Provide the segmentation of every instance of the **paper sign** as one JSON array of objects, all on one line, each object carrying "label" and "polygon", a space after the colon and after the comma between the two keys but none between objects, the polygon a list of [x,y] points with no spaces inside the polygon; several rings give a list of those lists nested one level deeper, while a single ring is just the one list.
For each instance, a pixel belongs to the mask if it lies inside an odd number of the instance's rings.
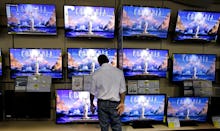
[{"label": "paper sign", "polygon": [[214,127],[220,128],[220,116],[214,116],[213,115],[212,120]]},{"label": "paper sign", "polygon": [[169,128],[173,128],[180,127],[180,123],[179,118],[175,117],[169,117],[167,118],[168,126]]}]

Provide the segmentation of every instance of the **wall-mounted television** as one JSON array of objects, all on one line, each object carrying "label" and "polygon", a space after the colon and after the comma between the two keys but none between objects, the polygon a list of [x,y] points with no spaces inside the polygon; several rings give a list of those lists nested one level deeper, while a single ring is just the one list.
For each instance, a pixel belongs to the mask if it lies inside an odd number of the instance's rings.
[{"label": "wall-mounted television", "polygon": [[220,12],[211,12],[203,11],[205,12],[195,11],[183,10],[179,10],[177,16],[176,28],[175,29],[174,41],[196,42],[215,42],[217,39],[217,34],[219,26],[220,20]]},{"label": "wall-mounted television", "polygon": [[207,121],[207,117],[208,107],[209,98],[207,97],[168,97],[167,112],[167,117],[178,117],[180,121],[190,121],[205,122]]},{"label": "wall-mounted television", "polygon": [[99,55],[104,54],[109,58],[109,64],[110,62],[113,66],[117,67],[117,49],[109,48],[69,48],[67,49],[68,57],[68,77],[71,78],[72,76],[87,75],[91,74],[92,73],[100,67],[100,66],[97,59]]},{"label": "wall-mounted television", "polygon": [[148,94],[144,95],[126,95],[124,105],[125,103],[125,109],[122,115],[121,116],[121,121],[125,123],[130,122],[137,120],[139,120],[148,121],[146,120],[152,121],[163,122],[165,115],[165,111],[166,95],[164,94]]},{"label": "wall-mounted television", "polygon": [[0,48],[0,76],[4,75],[3,74],[2,69],[2,50]]},{"label": "wall-mounted television", "polygon": [[55,48],[33,49],[29,48],[11,48],[9,49],[10,55],[10,62],[11,78],[15,78],[18,76],[32,76],[30,75],[37,74],[42,75],[51,76],[51,78],[55,78],[58,79],[63,77],[62,68],[62,50],[58,48],[57,49]]},{"label": "wall-mounted television", "polygon": [[127,37],[134,38],[150,38],[163,39],[167,38],[168,34],[169,25],[170,19],[171,10],[169,8],[165,8],[159,7],[161,8],[151,7],[131,6],[123,6],[123,13],[122,22],[123,32],[123,36],[129,38]]},{"label": "wall-mounted television", "polygon": [[56,20],[56,9],[55,5],[49,4],[6,4],[7,22],[8,30],[8,34],[24,34],[43,35],[56,35],[57,33]]},{"label": "wall-mounted television", "polygon": [[176,81],[193,80],[204,80],[215,81],[216,75],[216,54],[186,54],[174,53],[173,56],[173,64],[172,69],[173,67],[172,74],[172,81]]},{"label": "wall-mounted television", "polygon": [[145,75],[155,75],[161,77],[166,77],[168,63],[169,51],[165,49],[140,49],[130,48],[127,48],[123,49],[123,67],[124,75],[126,76]]},{"label": "wall-mounted television", "polygon": [[115,17],[114,8],[112,7],[92,6],[71,6],[65,5],[64,8],[64,18],[65,32],[65,36],[68,37],[75,37],[99,38],[114,38],[115,24]]},{"label": "wall-mounted television", "polygon": [[[71,123],[78,122],[98,122],[98,118],[97,111],[96,109],[93,115],[91,111],[90,110],[90,93],[86,91],[79,91],[67,90],[60,89],[56,90],[56,123],[59,124]],[[97,108],[97,100],[95,97],[94,102],[94,104]]]}]

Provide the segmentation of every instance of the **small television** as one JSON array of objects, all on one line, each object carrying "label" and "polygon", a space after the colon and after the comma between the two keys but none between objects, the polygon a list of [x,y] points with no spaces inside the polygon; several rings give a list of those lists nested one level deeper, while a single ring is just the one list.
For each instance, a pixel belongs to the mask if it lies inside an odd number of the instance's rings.
[{"label": "small television", "polygon": [[183,125],[184,123],[185,122],[192,122],[193,124],[193,120],[195,122],[206,122],[207,120],[208,105],[209,99],[208,97],[168,97],[167,112],[167,117],[175,117],[179,118],[180,122],[182,122]]},{"label": "small television", "polygon": [[170,18],[171,11],[169,8],[165,8],[159,7],[161,8],[151,7],[131,6],[123,6],[122,26],[123,28],[123,37],[128,38],[141,38],[166,39],[168,35],[168,33]]},{"label": "small television", "polygon": [[8,34],[24,34],[43,35],[55,35],[57,34],[56,21],[56,10],[55,5],[49,4],[6,4],[7,22],[8,30]]},{"label": "small television", "polygon": [[4,75],[3,74],[2,69],[2,50],[0,48],[0,76]]},{"label": "small television", "polygon": [[217,34],[219,26],[220,20],[220,12],[206,12],[208,11],[203,12],[197,11],[183,10],[179,10],[177,16],[177,20],[175,30],[174,41],[191,42],[201,42],[199,43],[215,42],[217,39]]},{"label": "small television", "polygon": [[78,38],[82,37],[93,38],[114,38],[115,24],[115,17],[114,8],[112,7],[92,6],[71,6],[65,5],[64,8],[64,18],[65,32],[65,36],[68,37],[74,38],[78,37]]},{"label": "small television", "polygon": [[168,64],[169,51],[164,49],[140,49],[130,48],[126,48],[124,49],[123,50],[123,67],[124,75],[126,76],[145,75],[155,75],[161,77],[166,77],[166,75]]},{"label": "small television", "polygon": [[146,94],[144,95],[127,95],[126,94],[124,103],[125,105],[125,109],[122,115],[121,114],[121,119],[122,123],[131,123],[134,121],[149,121],[161,123],[163,122],[165,114],[165,110],[166,96],[165,94]]},{"label": "small television", "polygon": [[216,54],[188,54],[174,53],[173,56],[173,64],[172,69],[173,67],[172,74],[172,81],[175,82],[187,80],[202,80],[215,81],[216,73],[216,66],[215,68],[216,62]]},{"label": "small television", "polygon": [[[87,91],[77,91],[69,90],[60,89],[56,90],[56,123],[59,124],[71,123],[78,122],[98,122],[98,119],[97,110],[95,110],[94,115],[90,110],[90,93]],[[94,104],[97,108],[97,100],[96,97],[94,100]]]},{"label": "small television", "polygon": [[10,62],[11,78],[15,78],[18,76],[30,76],[35,74],[42,75],[51,76],[51,78],[54,78],[59,79],[63,77],[62,68],[62,50],[58,48],[46,48],[42,49],[20,48],[11,48],[9,49],[10,55]]},{"label": "small television", "polygon": [[73,76],[89,75],[99,68],[100,66],[97,59],[99,55],[104,54],[109,58],[109,64],[110,62],[113,66],[117,67],[117,49],[109,48],[69,48],[67,49],[68,57],[68,77],[70,78]]}]

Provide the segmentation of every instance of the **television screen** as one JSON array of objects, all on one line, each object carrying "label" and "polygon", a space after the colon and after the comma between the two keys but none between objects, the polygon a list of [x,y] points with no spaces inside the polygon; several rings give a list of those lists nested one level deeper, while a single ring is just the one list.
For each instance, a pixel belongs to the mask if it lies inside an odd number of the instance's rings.
[{"label": "television screen", "polygon": [[57,34],[56,23],[56,12],[55,5],[45,4],[6,4],[7,21],[8,31],[9,34],[27,34],[46,35],[55,35]]},{"label": "television screen", "polygon": [[122,19],[123,35],[125,37],[137,37],[156,38],[167,38],[169,25],[170,17],[171,10],[168,8],[161,8],[133,6],[123,6],[123,15]]},{"label": "television screen", "polygon": [[169,99],[168,97],[167,117],[178,117],[180,121],[193,121],[204,122],[207,120],[208,102],[209,101],[208,97],[170,97]]},{"label": "television screen", "polygon": [[11,74],[11,78],[15,78],[18,76],[30,76],[34,74],[38,74],[42,75],[51,76],[51,78],[62,78],[62,50],[60,49],[36,49],[16,48],[11,48],[10,51],[10,64]]},{"label": "television screen", "polygon": [[172,80],[175,81],[193,80],[197,79],[200,80],[204,80],[215,81],[215,75],[216,69],[215,65],[216,61],[216,55],[214,54],[180,54],[176,53],[178,54],[173,54],[173,67],[172,76],[173,74]]},{"label": "television screen", "polygon": [[181,10],[179,11],[178,12],[178,16],[175,31],[175,36],[174,40],[177,41],[189,41],[208,42],[212,42],[217,40],[217,34],[220,21],[220,12],[205,12],[189,11],[185,11]]},{"label": "television screen", "polygon": [[2,76],[3,75],[2,70],[2,52],[0,48],[0,76]]},{"label": "television screen", "polygon": [[87,37],[92,38],[96,37],[101,38],[114,38],[115,23],[115,19],[114,8],[110,7],[81,6],[66,6],[68,5],[64,6],[64,16],[65,32],[65,36],[68,37]]},{"label": "television screen", "polygon": [[168,50],[158,49],[135,49],[129,48],[131,49],[123,49],[123,67],[124,75],[127,76],[141,75],[144,74],[156,75],[160,77],[166,77],[166,73],[167,71],[169,52]]},{"label": "television screen", "polygon": [[121,121],[124,122],[131,122],[137,120],[144,120],[159,121],[157,122],[162,121],[164,120],[165,112],[165,107],[166,95],[164,94],[150,94],[146,95],[126,95],[124,105],[125,103],[125,108],[124,112],[121,116]]},{"label": "television screen", "polygon": [[[90,93],[86,91],[81,91],[65,90],[59,89],[61,90],[56,90],[56,123],[65,124],[63,123],[82,122],[98,122],[98,120],[97,109],[93,115],[91,111],[90,110]],[[94,102],[94,104],[97,108],[97,100],[95,97]]]},{"label": "television screen", "polygon": [[115,49],[104,49],[99,48],[95,49],[83,48],[69,48],[67,49],[68,57],[68,77],[71,78],[72,76],[87,75],[91,74],[92,73],[100,67],[98,62],[97,59],[99,55],[104,54],[109,58],[109,63],[116,67],[117,65],[117,50]]}]

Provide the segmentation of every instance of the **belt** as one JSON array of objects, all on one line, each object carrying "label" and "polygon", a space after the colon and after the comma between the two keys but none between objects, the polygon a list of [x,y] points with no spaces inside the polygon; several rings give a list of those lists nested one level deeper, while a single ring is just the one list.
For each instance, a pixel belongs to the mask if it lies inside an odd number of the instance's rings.
[{"label": "belt", "polygon": [[115,103],[119,103],[121,101],[114,101],[108,100],[98,99],[98,101],[103,102],[110,102]]}]

